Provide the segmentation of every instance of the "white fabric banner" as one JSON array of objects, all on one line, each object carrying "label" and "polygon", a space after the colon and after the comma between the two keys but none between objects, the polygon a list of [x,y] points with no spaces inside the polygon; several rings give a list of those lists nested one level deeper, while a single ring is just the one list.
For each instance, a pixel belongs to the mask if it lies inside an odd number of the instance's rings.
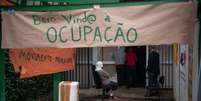
[{"label": "white fabric banner", "polygon": [[174,43],[187,43],[189,40],[189,35],[193,34],[194,24],[196,20],[196,6],[189,2],[185,2],[181,3],[176,3],[158,4],[138,6],[114,7],[101,8],[97,9],[89,9],[73,10],[65,11],[43,12],[28,12],[18,11],[13,14],[3,13],[2,15],[3,23],[2,28],[3,32],[2,37],[2,48],[33,48],[50,47],[63,48],[86,47],[97,47],[120,46],[149,45],[171,44]]}]

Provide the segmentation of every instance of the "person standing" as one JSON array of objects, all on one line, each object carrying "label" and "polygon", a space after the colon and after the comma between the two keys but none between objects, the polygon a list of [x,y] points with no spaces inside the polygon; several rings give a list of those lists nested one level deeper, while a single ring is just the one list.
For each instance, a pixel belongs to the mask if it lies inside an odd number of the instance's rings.
[{"label": "person standing", "polygon": [[137,77],[135,76],[137,76],[136,73],[136,69],[137,57],[135,51],[132,47],[128,47],[125,55],[127,70],[127,86],[128,90],[132,85],[136,86],[134,85],[136,82]]},{"label": "person standing", "polygon": [[126,79],[125,74],[125,69],[126,71],[125,66],[125,47],[119,47],[115,48],[116,50],[115,52],[114,50],[113,59],[114,57],[115,64],[117,75],[118,85],[121,86],[125,84],[125,77]]},{"label": "person standing", "polygon": [[155,89],[156,93],[157,93],[156,89],[153,88],[159,87],[158,77],[160,74],[160,62],[159,55],[158,51],[154,48],[152,48],[150,54],[149,53],[148,65],[147,69],[149,82],[148,86],[149,88],[149,95],[153,95],[152,94]]}]

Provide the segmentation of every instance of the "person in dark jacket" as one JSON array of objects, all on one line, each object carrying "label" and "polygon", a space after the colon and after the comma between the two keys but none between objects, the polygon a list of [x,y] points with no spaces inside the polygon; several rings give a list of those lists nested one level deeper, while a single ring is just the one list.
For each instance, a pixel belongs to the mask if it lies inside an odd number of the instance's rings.
[{"label": "person in dark jacket", "polygon": [[158,77],[160,74],[160,60],[158,51],[156,49],[152,48],[150,53],[149,56],[148,65],[147,69],[149,82],[148,86],[149,88],[149,95],[152,95],[152,92],[155,91],[155,93],[159,93],[158,92],[157,88],[159,87]]}]

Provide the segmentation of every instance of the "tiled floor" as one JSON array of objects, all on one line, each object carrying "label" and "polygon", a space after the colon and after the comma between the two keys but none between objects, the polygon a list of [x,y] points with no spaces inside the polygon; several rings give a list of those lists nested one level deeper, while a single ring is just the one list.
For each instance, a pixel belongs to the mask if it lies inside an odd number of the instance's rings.
[{"label": "tiled floor", "polygon": [[[121,88],[120,88],[114,92],[115,98],[116,99],[106,99],[103,101],[174,101],[173,98],[173,92],[170,90],[161,90],[160,92],[160,96],[152,96],[148,98],[145,99],[144,95],[145,91],[144,88],[135,88],[127,89],[123,87]],[[80,101],[101,101],[101,99],[99,95],[101,95],[102,91],[100,89],[96,89],[92,88],[90,89],[86,89],[80,90]]]}]

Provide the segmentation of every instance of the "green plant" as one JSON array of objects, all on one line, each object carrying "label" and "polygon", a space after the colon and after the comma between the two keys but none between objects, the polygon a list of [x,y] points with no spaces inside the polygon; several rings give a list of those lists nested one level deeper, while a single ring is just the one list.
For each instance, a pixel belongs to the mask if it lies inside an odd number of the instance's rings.
[{"label": "green plant", "polygon": [[51,98],[48,98],[48,96],[51,96],[52,88],[52,79],[51,75],[41,76],[24,79],[20,79],[18,74],[15,73],[14,69],[12,64],[8,63],[7,62],[6,69],[6,101],[50,101]]}]

